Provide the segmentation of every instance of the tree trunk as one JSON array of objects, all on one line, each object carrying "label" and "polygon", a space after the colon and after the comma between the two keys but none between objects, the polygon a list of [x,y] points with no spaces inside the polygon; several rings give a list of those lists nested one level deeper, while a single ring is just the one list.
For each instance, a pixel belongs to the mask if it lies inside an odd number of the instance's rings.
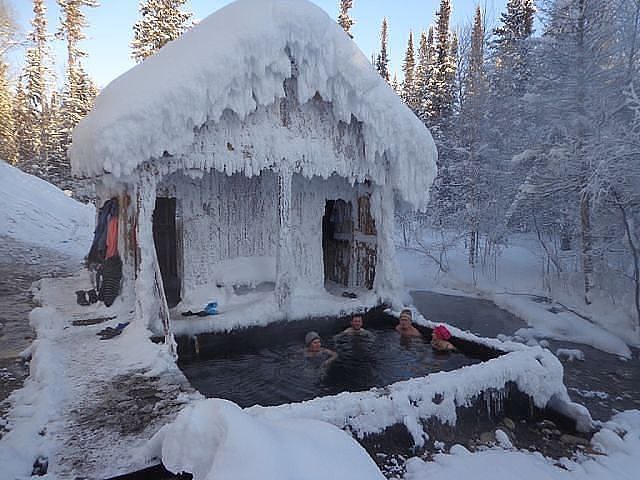
[{"label": "tree trunk", "polygon": [[576,111],[579,117],[579,124],[577,134],[578,141],[575,150],[581,170],[579,190],[581,191],[579,207],[580,211],[582,250],[582,263],[584,279],[584,298],[587,305],[591,305],[591,296],[594,284],[593,275],[593,253],[591,223],[591,203],[592,195],[589,190],[589,167],[586,156],[586,128],[584,124],[588,115],[585,108],[586,96],[585,86],[586,76],[586,65],[588,53],[585,44],[586,25],[585,0],[579,0],[578,33],[577,44],[578,50],[576,96]]},{"label": "tree trunk", "polygon": [[593,276],[593,252],[592,248],[591,215],[591,194],[586,192],[581,196],[580,205],[581,227],[582,251],[582,261],[584,280],[584,298],[587,305],[591,305],[591,294],[594,285]]},{"label": "tree trunk", "polygon": [[614,196],[616,200],[616,204],[621,212],[628,244],[633,257],[633,265],[634,273],[633,277],[634,283],[634,297],[637,320],[636,330],[640,331],[640,252],[638,251],[638,247],[635,241],[634,236],[625,207],[620,200],[618,194],[614,191]]},{"label": "tree trunk", "polygon": [[478,233],[476,230],[472,230],[470,235],[469,254],[469,265],[475,266],[477,262],[477,249],[478,251],[477,243]]}]

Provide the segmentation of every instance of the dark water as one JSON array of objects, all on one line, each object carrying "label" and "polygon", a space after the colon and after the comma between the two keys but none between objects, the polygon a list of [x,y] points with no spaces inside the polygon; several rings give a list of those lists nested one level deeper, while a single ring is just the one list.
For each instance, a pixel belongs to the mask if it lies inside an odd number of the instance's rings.
[{"label": "dark water", "polygon": [[338,359],[328,368],[323,368],[312,360],[305,358],[301,340],[297,334],[278,343],[244,351],[226,352],[221,355],[210,355],[190,360],[181,364],[182,370],[193,385],[206,396],[229,399],[244,407],[257,404],[268,406],[307,400],[315,397],[335,394],[344,391],[360,391],[388,385],[395,382],[425,375],[433,372],[453,370],[479,361],[458,353],[435,353],[427,341],[420,338],[403,339],[392,327],[382,328],[367,328],[375,335],[371,341],[361,336],[348,335],[335,338],[326,336],[323,345],[338,352]]},{"label": "dark water", "polygon": [[[635,348],[632,360],[622,360],[616,356],[606,353],[585,345],[550,340],[548,348],[554,353],[560,348],[577,349],[582,351],[586,357],[584,361],[560,359],[563,364],[565,373],[564,380],[572,400],[587,406],[595,420],[607,420],[617,412],[630,409],[640,409],[640,363],[639,352]],[[412,295],[415,305],[424,316],[435,321],[441,320],[482,336],[494,337],[498,334],[512,336],[519,329],[527,326],[523,320],[498,307],[492,301],[446,295],[423,291],[413,291]]]}]

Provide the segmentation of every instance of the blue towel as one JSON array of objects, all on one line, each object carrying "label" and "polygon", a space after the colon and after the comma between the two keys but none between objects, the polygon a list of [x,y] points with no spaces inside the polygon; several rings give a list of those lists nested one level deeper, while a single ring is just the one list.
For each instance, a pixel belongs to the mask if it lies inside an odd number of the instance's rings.
[{"label": "blue towel", "polygon": [[208,313],[206,314],[213,315],[217,314],[217,302],[210,302],[205,306],[204,311]]}]

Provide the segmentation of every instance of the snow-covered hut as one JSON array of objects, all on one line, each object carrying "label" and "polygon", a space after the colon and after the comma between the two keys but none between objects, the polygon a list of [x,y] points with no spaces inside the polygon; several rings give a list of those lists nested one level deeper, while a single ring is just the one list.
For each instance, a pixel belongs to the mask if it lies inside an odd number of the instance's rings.
[{"label": "snow-covered hut", "polygon": [[[221,315],[195,320],[201,330],[303,316],[343,312],[395,299],[399,278],[393,255],[394,200],[397,196],[417,208],[425,207],[436,170],[436,150],[430,133],[383,80],[355,44],[327,13],[306,0],[239,0],[210,15],[179,39],[110,83],[98,96],[94,110],[75,129],[70,154],[75,175],[94,179],[99,202],[115,196],[120,199],[119,250],[124,261],[124,294],[134,294],[136,314],[156,333],[185,322],[170,322],[170,317],[215,299]],[[358,299],[343,298],[345,291],[357,293]]]}]

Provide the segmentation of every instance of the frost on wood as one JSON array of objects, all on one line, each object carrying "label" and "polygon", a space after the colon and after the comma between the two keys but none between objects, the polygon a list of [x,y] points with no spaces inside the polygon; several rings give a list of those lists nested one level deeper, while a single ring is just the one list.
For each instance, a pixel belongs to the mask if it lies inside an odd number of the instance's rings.
[{"label": "frost on wood", "polygon": [[[108,173],[125,181],[138,165],[167,154],[195,167],[254,175],[266,168],[276,169],[283,158],[290,159],[292,169],[308,177],[337,175],[354,180],[370,180],[381,184],[387,181],[416,207],[424,207],[428,198],[428,188],[434,178],[436,152],[430,133],[375,72],[367,59],[324,11],[304,0],[240,0],[213,14],[176,41],[111,83],[97,99],[95,110],[76,128],[70,153],[76,174],[96,176]],[[299,110],[293,124],[288,123],[287,110]],[[342,141],[359,131],[359,142]],[[293,77],[296,83],[289,90],[284,83]]]}]

